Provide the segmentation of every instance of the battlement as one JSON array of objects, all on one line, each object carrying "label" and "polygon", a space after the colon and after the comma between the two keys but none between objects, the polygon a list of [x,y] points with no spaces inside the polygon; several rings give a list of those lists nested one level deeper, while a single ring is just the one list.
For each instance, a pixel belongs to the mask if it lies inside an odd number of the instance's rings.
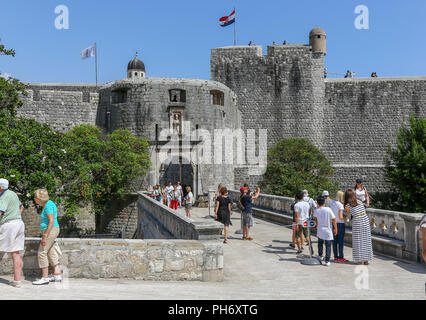
[{"label": "battlement", "polygon": [[290,53],[297,52],[304,53],[308,53],[312,51],[312,46],[305,44],[287,44],[283,45],[267,45],[267,54],[265,55],[262,54],[263,47],[259,45],[235,46],[231,46],[215,48],[211,49],[211,57],[225,57],[229,59],[236,59],[244,57],[246,58],[255,57],[274,57]]}]

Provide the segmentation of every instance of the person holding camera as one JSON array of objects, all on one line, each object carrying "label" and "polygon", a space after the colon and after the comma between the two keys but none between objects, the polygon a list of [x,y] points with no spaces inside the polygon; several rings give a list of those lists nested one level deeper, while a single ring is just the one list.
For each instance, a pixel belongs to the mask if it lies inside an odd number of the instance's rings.
[{"label": "person holding camera", "polygon": [[361,179],[357,179],[356,182],[355,188],[354,189],[356,194],[356,198],[361,201],[364,205],[365,208],[368,208],[370,204],[370,198],[368,193],[365,187],[363,186],[362,181]]}]

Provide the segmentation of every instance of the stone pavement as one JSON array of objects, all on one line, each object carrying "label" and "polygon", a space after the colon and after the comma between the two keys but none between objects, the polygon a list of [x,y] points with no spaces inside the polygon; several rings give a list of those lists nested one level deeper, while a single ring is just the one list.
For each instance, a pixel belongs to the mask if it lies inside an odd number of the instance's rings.
[{"label": "stone pavement", "polygon": [[[20,289],[9,287],[4,283],[12,277],[0,277],[0,299],[153,299],[158,300],[173,299],[194,300],[205,299],[219,300],[308,299],[425,299],[426,266],[414,263],[399,261],[381,256],[375,256],[373,261],[368,267],[345,264],[332,263],[330,267],[323,266],[306,266],[299,263],[302,256],[296,256],[295,250],[289,247],[291,236],[291,229],[282,226],[257,219],[251,233],[254,241],[244,241],[235,232],[240,226],[240,214],[234,213],[232,217],[233,225],[230,230],[230,239],[224,249],[224,281],[216,283],[200,282],[158,282],[129,280],[125,279],[105,280],[71,279],[61,285],[51,284],[47,286],[35,287],[27,280],[23,281],[23,285]],[[193,208],[194,220],[208,219],[208,209]],[[348,260],[352,260],[352,249],[346,246],[344,255]],[[362,282],[359,277],[367,276],[368,282]],[[315,253],[317,251],[316,237],[313,239]],[[309,250],[305,246],[305,254]]]}]

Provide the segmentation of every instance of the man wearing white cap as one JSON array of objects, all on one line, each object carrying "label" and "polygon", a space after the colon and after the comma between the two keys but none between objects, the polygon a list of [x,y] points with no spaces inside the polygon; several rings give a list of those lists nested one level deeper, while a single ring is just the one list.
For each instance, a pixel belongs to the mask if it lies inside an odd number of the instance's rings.
[{"label": "man wearing white cap", "polygon": [[22,266],[22,261],[19,252],[20,251],[24,250],[24,244],[25,238],[24,234],[25,228],[21,216],[21,209],[22,205],[19,200],[18,196],[13,191],[9,190],[9,182],[5,179],[0,179],[0,253],[10,253],[12,258],[14,271],[14,280],[9,283],[11,285],[15,287],[20,287],[20,281]]}]

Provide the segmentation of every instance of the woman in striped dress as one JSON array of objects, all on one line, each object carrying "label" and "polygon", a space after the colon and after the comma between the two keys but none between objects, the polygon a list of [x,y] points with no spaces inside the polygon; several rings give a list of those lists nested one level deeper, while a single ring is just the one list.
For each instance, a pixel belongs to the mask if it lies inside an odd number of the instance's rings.
[{"label": "woman in striped dress", "polygon": [[350,189],[346,191],[345,198],[345,209],[347,213],[350,213],[353,219],[352,226],[352,239],[353,257],[353,261],[358,264],[363,264],[368,265],[369,261],[371,261],[373,257],[370,223],[364,206],[362,202],[356,198],[356,193]]}]

